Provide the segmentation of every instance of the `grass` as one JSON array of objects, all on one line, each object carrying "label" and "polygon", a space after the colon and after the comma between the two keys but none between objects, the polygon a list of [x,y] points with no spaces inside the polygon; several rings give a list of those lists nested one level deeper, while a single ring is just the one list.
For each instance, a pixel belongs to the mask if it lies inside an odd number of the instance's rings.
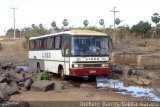
[{"label": "grass", "polygon": [[146,47],[146,44],[145,43],[141,43],[140,45],[139,43],[139,47]]},{"label": "grass", "polygon": [[54,91],[58,93],[62,93],[64,91],[60,88],[54,88]]},{"label": "grass", "polygon": [[52,78],[50,74],[46,71],[43,71],[36,74],[37,81],[38,80],[51,80]]}]

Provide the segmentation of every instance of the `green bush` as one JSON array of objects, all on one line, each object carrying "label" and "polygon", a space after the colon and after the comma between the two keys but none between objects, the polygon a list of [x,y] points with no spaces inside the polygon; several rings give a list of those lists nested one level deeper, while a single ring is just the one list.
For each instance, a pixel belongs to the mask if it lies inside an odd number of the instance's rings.
[{"label": "green bush", "polygon": [[54,88],[54,92],[55,91],[58,93],[62,93],[64,91],[60,88]]},{"label": "green bush", "polygon": [[43,71],[39,73],[36,75],[37,80],[51,80],[51,76],[47,71]]}]

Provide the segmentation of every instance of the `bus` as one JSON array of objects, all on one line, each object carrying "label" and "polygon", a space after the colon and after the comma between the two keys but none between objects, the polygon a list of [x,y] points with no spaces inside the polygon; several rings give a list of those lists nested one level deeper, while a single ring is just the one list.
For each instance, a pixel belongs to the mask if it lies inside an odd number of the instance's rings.
[{"label": "bus", "polygon": [[111,72],[109,68],[109,55],[111,48],[111,41],[110,36],[104,33],[87,30],[71,30],[69,31],[65,31],[57,33],[40,36],[34,37],[30,37],[29,42],[29,65],[31,69],[38,71],[43,70],[47,70],[45,71],[56,73],[60,75],[61,79],[65,79],[66,76],[87,76],[92,77],[92,76],[108,74]]}]

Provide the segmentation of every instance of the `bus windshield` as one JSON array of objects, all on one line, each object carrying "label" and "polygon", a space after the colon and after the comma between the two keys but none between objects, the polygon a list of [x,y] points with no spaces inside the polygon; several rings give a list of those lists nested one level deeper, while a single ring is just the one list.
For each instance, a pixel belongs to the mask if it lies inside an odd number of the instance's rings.
[{"label": "bus windshield", "polygon": [[76,56],[108,56],[109,52],[108,51],[108,38],[103,36],[80,36],[82,37],[78,36],[79,37],[75,36],[77,37],[72,37],[71,53],[71,55]]}]

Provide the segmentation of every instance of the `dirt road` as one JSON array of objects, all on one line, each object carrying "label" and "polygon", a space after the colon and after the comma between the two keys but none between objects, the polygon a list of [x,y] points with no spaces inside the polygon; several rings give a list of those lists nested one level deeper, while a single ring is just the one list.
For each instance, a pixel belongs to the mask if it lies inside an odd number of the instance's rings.
[{"label": "dirt road", "polygon": [[15,95],[11,96],[11,100],[18,101],[136,101],[139,99],[135,98],[131,97],[131,96],[116,94],[113,92],[108,92],[108,90],[89,89],[75,88],[71,88],[73,89],[65,89],[63,92],[59,93],[55,91],[43,92],[36,92],[30,91],[22,93],[23,94]]}]

